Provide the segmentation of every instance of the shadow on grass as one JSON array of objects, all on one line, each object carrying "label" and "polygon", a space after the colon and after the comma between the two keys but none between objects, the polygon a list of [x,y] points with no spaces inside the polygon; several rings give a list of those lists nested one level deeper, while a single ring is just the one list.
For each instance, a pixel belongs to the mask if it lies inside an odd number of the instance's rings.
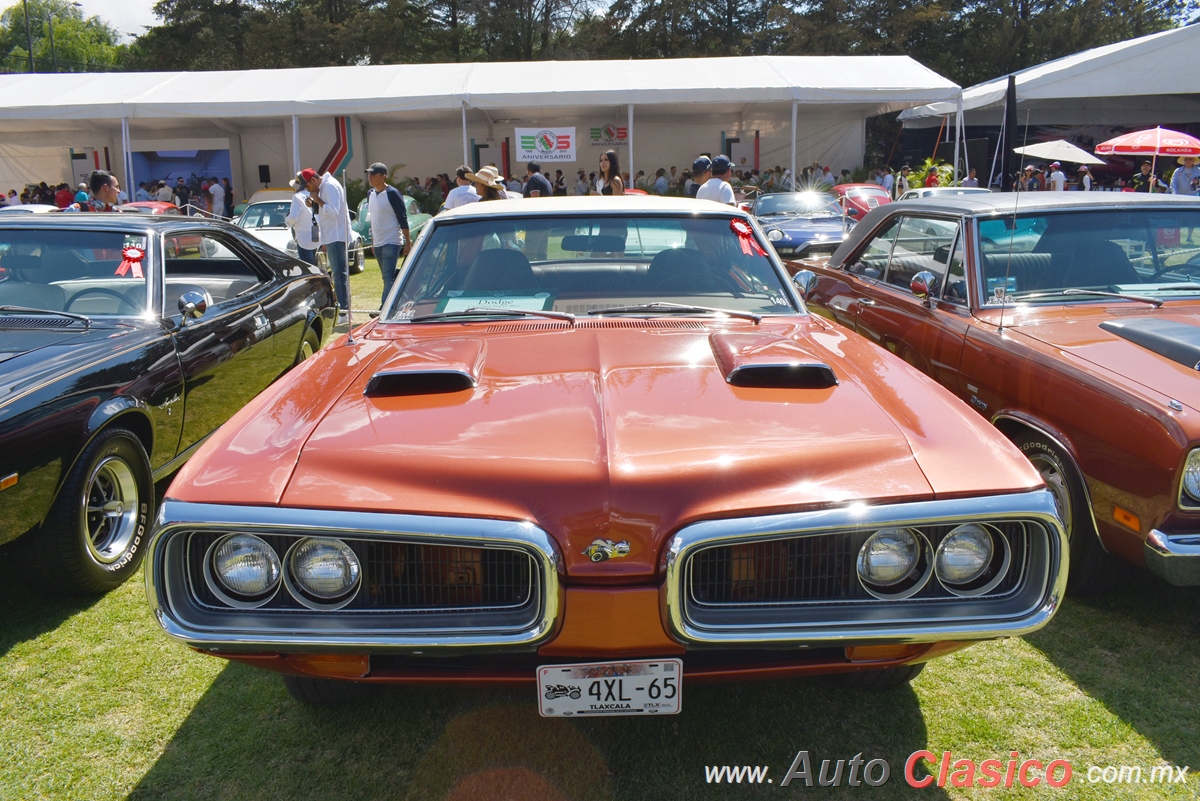
[{"label": "shadow on grass", "polygon": [[[4,621],[0,628],[0,658],[18,644],[55,630],[65,621],[76,614],[90,608],[101,599],[94,597],[58,597],[39,591],[23,575],[24,556],[21,548],[25,543],[14,542],[0,547],[0,606]],[[36,532],[31,532],[27,537],[36,536]]]},{"label": "shadow on grass", "polygon": [[[556,800],[757,798],[780,796],[779,785],[800,749],[810,751],[814,783],[824,759],[881,758],[889,763],[891,779],[880,788],[865,788],[872,799],[907,798],[913,792],[903,781],[904,759],[926,744],[926,729],[915,693],[907,687],[884,691],[848,691],[826,681],[785,681],[689,686],[682,715],[662,718],[612,718],[587,721],[539,718],[532,686],[523,690],[386,688],[372,702],[329,709],[311,709],[292,701],[275,675],[233,663],[225,668],[129,797],[130,801],[163,798],[313,799],[356,798],[552,801]],[[705,765],[767,765],[772,784],[732,787],[705,783]],[[785,792],[845,794],[846,788],[807,788],[796,778]],[[929,787],[921,798],[946,798],[941,792]]]},{"label": "shadow on grass", "polygon": [[1086,693],[1100,702],[1154,745],[1166,760],[1177,765],[1200,765],[1200,693],[1195,682],[1200,673],[1200,618],[1197,614],[1200,589],[1174,587],[1141,572],[1110,591],[1095,597],[1070,597],[1050,625],[1026,638]]}]

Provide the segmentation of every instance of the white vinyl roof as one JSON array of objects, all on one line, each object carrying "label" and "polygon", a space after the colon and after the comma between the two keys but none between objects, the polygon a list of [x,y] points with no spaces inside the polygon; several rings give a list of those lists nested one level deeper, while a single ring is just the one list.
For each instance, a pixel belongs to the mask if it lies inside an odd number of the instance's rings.
[{"label": "white vinyl roof", "polygon": [[471,109],[537,108],[552,109],[630,104],[655,107],[779,103],[838,105],[871,114],[889,113],[918,104],[955,100],[961,88],[906,56],[863,57],[749,57],[649,60],[357,66],[275,70],[155,73],[13,74],[0,76],[0,130],[34,130],[52,121],[86,121],[111,124],[125,118],[132,120],[236,119],[349,115],[390,117]]},{"label": "white vinyl roof", "polygon": [[[1076,53],[1014,73],[1019,110],[1032,112],[1032,124],[1045,124],[1141,122],[1145,114],[1164,122],[1200,121],[1200,73],[1195,66],[1200,49],[1200,25],[1191,25]],[[1008,79],[1004,76],[964,89],[963,100],[970,124],[996,123],[1004,105]],[[956,113],[954,103],[942,101],[901,112],[900,119],[912,127],[940,124],[939,118]],[[1018,121],[1027,123],[1023,112]]]}]

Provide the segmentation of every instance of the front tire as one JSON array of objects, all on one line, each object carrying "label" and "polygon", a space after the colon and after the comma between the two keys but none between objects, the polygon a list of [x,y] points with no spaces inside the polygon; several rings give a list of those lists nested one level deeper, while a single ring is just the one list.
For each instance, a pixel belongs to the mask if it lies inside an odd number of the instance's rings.
[{"label": "front tire", "polygon": [[1069,541],[1069,554],[1068,591],[1074,595],[1087,595],[1096,593],[1111,586],[1115,579],[1113,558],[1103,550],[1093,523],[1080,475],[1074,464],[1057,446],[1036,433],[1024,433],[1016,438],[1016,444],[1037,470],[1053,495]]},{"label": "front tire", "polygon": [[320,348],[320,340],[316,332],[310,327],[305,329],[305,334],[294,362],[293,366],[297,366],[302,362],[314,355]]},{"label": "front tire", "polygon": [[145,539],[154,516],[155,496],[149,459],[139,439],[128,430],[112,428],[99,433],[84,450],[63,485],[40,531],[33,536],[34,578],[41,587],[56,593],[79,595],[99,595],[116,588],[136,571],[144,554]]},{"label": "front tire", "polygon": [[294,700],[310,706],[333,706],[364,701],[374,697],[376,688],[359,682],[283,674],[282,678],[285,687]]}]

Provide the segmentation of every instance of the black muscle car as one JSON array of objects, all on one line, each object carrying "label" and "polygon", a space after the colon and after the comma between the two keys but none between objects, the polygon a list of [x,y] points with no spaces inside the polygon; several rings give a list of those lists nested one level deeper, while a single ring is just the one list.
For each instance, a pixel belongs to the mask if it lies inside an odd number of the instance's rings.
[{"label": "black muscle car", "polygon": [[16,552],[26,574],[45,588],[70,593],[101,593],[118,585],[136,571],[155,510],[154,482],[172,473],[219,425],[283,373],[321,347],[332,332],[335,313],[330,281],[321,271],[259,242],[236,227],[202,220],[111,214],[14,215],[0,220],[0,546]]}]

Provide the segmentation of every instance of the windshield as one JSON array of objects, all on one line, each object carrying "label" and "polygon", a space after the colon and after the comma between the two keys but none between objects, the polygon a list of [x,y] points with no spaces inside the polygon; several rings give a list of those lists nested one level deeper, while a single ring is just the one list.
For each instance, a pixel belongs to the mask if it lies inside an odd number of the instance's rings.
[{"label": "windshield", "polygon": [[0,305],[93,316],[104,315],[139,315],[147,305],[147,277],[150,270],[146,235],[115,232],[67,230],[57,228],[53,230],[0,230]]},{"label": "windshield", "polygon": [[238,223],[241,227],[249,229],[264,228],[281,228],[286,227],[285,220],[290,208],[290,201],[256,203],[246,209]]},{"label": "windshield", "polygon": [[840,207],[832,196],[823,193],[809,192],[798,192],[794,193],[779,193],[764,195],[756,201],[754,212],[756,216],[764,216],[780,214],[802,214],[806,216],[840,216],[842,212]]},{"label": "windshield", "polygon": [[[1200,204],[1195,210],[1151,208],[1122,210],[1096,210],[1011,216],[980,221],[979,228],[985,294],[989,303],[1002,303],[1007,299],[1061,303],[1063,290],[1091,290],[1165,298],[1200,294]],[[1089,297],[1080,294],[1075,300],[1086,302]]]},{"label": "windshield", "polygon": [[408,270],[387,317],[403,319],[482,307],[522,311],[549,311],[576,314],[656,302],[673,303],[759,313],[796,313],[781,276],[767,255],[767,250],[744,220],[723,217],[668,216],[565,216],[518,218],[480,218],[436,225]]}]

